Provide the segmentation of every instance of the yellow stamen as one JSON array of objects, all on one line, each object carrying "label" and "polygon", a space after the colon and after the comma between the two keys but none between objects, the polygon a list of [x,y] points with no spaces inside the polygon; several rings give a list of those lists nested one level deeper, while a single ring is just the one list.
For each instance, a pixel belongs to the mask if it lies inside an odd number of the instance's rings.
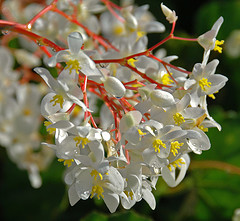
[{"label": "yellow stamen", "polygon": [[119,25],[116,25],[113,29],[113,33],[116,35],[121,35],[124,31],[124,30],[123,26]]},{"label": "yellow stamen", "polygon": [[98,175],[102,181],[103,177],[102,174],[98,172],[98,171],[94,169],[94,170],[91,171],[90,175],[93,176],[94,176],[94,180],[98,179],[97,178]]},{"label": "yellow stamen", "polygon": [[26,116],[28,116],[32,114],[32,113],[31,109],[26,108],[23,110],[23,114]]},{"label": "yellow stamen", "polygon": [[164,85],[168,85],[172,83],[173,83],[173,79],[172,81],[169,75],[170,74],[165,74],[161,77],[161,81]]},{"label": "yellow stamen", "polygon": [[219,51],[217,52],[222,53],[222,47],[219,46],[224,44],[224,40],[218,41],[217,39],[215,42],[215,46],[213,50],[215,51]]},{"label": "yellow stamen", "polygon": [[133,87],[139,88],[144,86],[140,84],[139,84],[132,84],[132,88]]},{"label": "yellow stamen", "polygon": [[140,136],[139,139],[140,142],[141,140],[141,136],[143,136],[147,134],[145,133],[144,133],[139,129],[138,128],[138,132]]},{"label": "yellow stamen", "polygon": [[176,149],[180,149],[180,147],[185,143],[180,143],[177,141],[173,142],[171,142],[171,151],[175,157],[177,153],[178,155],[178,150]]},{"label": "yellow stamen", "polygon": [[129,58],[131,59],[127,59],[129,60],[127,61],[129,65],[133,66],[131,67],[136,67],[134,63],[138,60],[135,59],[133,58]]},{"label": "yellow stamen", "polygon": [[74,108],[72,113],[74,117],[76,117],[81,113],[79,112],[83,109],[79,106],[77,104]]},{"label": "yellow stamen", "polygon": [[53,106],[54,106],[58,103],[59,103],[61,108],[63,108],[63,104],[64,100],[62,96],[60,95],[56,95],[52,97],[54,98],[51,100],[50,101],[50,102],[54,102]]},{"label": "yellow stamen", "polygon": [[[215,99],[216,98],[214,94],[209,94],[208,96],[213,99]],[[216,93],[220,92],[218,91],[214,92]]]},{"label": "yellow stamen", "polygon": [[143,132],[142,132],[139,128],[138,131],[139,135],[143,136],[147,134]]},{"label": "yellow stamen", "polygon": [[168,167],[171,172],[172,170],[171,166],[173,166],[176,170],[176,166],[177,167],[181,168],[181,164],[185,164],[186,163],[182,160],[184,159],[179,158],[181,159],[176,160],[168,165],[167,167]]},{"label": "yellow stamen", "polygon": [[181,115],[183,114],[177,113],[174,115],[173,114],[173,118],[175,122],[175,124],[179,125],[178,126],[184,122],[185,122],[184,117]]},{"label": "yellow stamen", "polygon": [[126,196],[131,198],[132,201],[133,199],[133,192],[131,191],[126,191],[125,189],[124,194],[125,192]]},{"label": "yellow stamen", "polygon": [[70,71],[70,75],[72,72],[72,70],[76,70],[76,73],[79,73],[79,69],[81,69],[80,65],[78,60],[70,60],[66,62],[66,66],[65,69],[69,69]]},{"label": "yellow stamen", "polygon": [[[49,134],[54,134],[52,133],[56,132],[56,128],[48,128],[47,131]],[[52,124],[50,121],[44,121],[44,126],[46,127]]]},{"label": "yellow stamen", "polygon": [[199,125],[198,128],[200,129],[204,132],[208,132],[208,128],[203,127],[205,126]]},{"label": "yellow stamen", "polygon": [[154,149],[156,150],[154,151],[160,153],[160,146],[163,146],[161,147],[166,148],[166,146],[160,139],[156,139],[155,141],[154,139],[153,146]]},{"label": "yellow stamen", "polygon": [[110,63],[110,68],[112,72],[112,76],[116,76],[118,68],[117,64],[112,63],[111,65]]},{"label": "yellow stamen", "polygon": [[74,162],[74,160],[72,159],[66,159],[68,160],[62,159],[58,159],[59,162],[64,162],[64,166],[68,165],[66,166],[69,167],[73,164],[71,163]]},{"label": "yellow stamen", "polygon": [[201,78],[203,79],[199,80],[199,85],[203,91],[206,91],[206,87],[210,88],[212,83],[207,80],[209,79],[205,78]]},{"label": "yellow stamen", "polygon": [[97,194],[97,198],[100,199],[100,195],[103,199],[104,197],[102,193],[104,192],[104,191],[102,187],[98,185],[96,185],[92,187],[92,190],[90,198],[94,198],[93,197],[95,193]]},{"label": "yellow stamen", "polygon": [[74,138],[74,141],[76,141],[76,148],[81,142],[82,148],[84,148],[86,144],[90,142],[87,138],[83,138],[83,137],[78,136]]},{"label": "yellow stamen", "polygon": [[146,32],[142,31],[138,31],[137,33],[137,37],[136,41],[137,41],[142,37],[146,35]]}]

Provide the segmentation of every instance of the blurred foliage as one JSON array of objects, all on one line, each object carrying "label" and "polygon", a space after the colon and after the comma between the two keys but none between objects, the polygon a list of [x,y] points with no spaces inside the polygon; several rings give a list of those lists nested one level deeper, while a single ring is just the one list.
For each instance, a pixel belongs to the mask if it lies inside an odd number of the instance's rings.
[{"label": "blurred foliage", "polygon": [[[236,208],[240,207],[240,146],[239,142],[240,130],[240,116],[239,112],[240,102],[240,81],[239,58],[233,59],[227,56],[223,50],[223,54],[212,53],[210,60],[217,58],[220,62],[217,72],[226,75],[229,79],[228,83],[216,97],[212,103],[209,98],[210,113],[216,121],[222,125],[221,133],[215,129],[210,129],[208,133],[212,145],[211,149],[198,156],[191,154],[192,161],[187,175],[182,183],[177,188],[169,188],[160,178],[154,193],[158,204],[154,212],[150,209],[146,202],[142,201],[134,206],[130,211],[126,211],[120,207],[115,214],[110,214],[101,200],[81,200],[75,206],[71,207],[68,202],[67,192],[63,180],[64,166],[55,160],[49,169],[42,172],[43,184],[40,189],[33,189],[30,185],[26,172],[17,169],[15,165],[9,160],[4,149],[0,149],[0,220],[35,220],[48,220],[61,221],[67,220],[76,221],[80,220],[87,221],[112,221],[122,220],[127,221],[174,220],[178,221],[199,220],[216,220],[221,221],[230,220]],[[210,29],[215,21],[222,15],[225,21],[221,28],[218,36],[219,40],[228,38],[231,31],[240,27],[240,1],[234,0],[206,1],[181,1],[167,0],[163,3],[176,11],[179,18],[176,28],[176,36],[183,36],[196,37]],[[177,54],[180,59],[175,61],[174,65],[180,65],[190,70],[195,63],[201,62],[203,49],[195,43],[178,41],[169,41],[165,46],[169,55]],[[158,0],[137,0],[138,5],[150,3],[150,9],[159,21],[163,21],[169,32],[170,26],[165,20],[160,9]],[[160,36],[155,34],[150,36],[150,46],[162,39],[164,34]],[[17,42],[12,42],[13,47]]]}]

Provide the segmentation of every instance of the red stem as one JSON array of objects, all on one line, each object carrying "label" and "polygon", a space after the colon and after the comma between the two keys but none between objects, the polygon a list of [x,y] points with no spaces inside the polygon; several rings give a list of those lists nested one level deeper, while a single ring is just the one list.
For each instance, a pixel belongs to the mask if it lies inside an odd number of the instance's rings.
[{"label": "red stem", "polygon": [[186,38],[180,37],[172,36],[172,39],[178,40],[189,41],[198,41],[198,39],[196,38],[190,39],[192,38]]},{"label": "red stem", "polygon": [[149,52],[153,51],[155,49],[167,41],[172,38],[172,37],[171,33],[170,35],[155,45],[148,49]]},{"label": "red stem", "polygon": [[102,2],[106,4],[107,3],[112,6],[112,7],[117,9],[118,10],[122,10],[122,8],[114,3],[108,0],[101,0]]},{"label": "red stem", "polygon": [[164,65],[168,66],[174,69],[187,74],[191,74],[191,72],[183,70],[183,69],[177,67],[162,60],[151,54],[151,55],[148,56],[158,61]]},{"label": "red stem", "polygon": [[53,4],[51,4],[47,6],[42,10],[27,23],[26,25],[28,29],[31,29],[33,25],[36,21],[38,19],[46,13],[51,10],[52,10],[52,8],[56,6],[56,5],[52,3]]},{"label": "red stem", "polygon": [[125,22],[125,19],[117,14],[113,9],[111,5],[110,5],[108,1],[106,1],[104,2],[106,6],[112,15],[118,20],[123,23]]},{"label": "red stem", "polygon": [[68,15],[55,7],[56,8],[52,8],[52,12],[53,11],[61,15],[71,22],[79,26],[85,30],[89,37],[91,37],[96,40],[103,46],[107,49],[111,48],[117,51],[120,51],[108,42],[105,41],[103,37],[100,36],[90,30],[85,26],[79,22],[71,16]]},{"label": "red stem", "polygon": [[66,113],[71,114],[71,113],[76,105],[75,102],[66,112]]},{"label": "red stem", "polygon": [[161,89],[163,87],[172,87],[167,85],[161,84],[150,78],[145,74],[139,71],[135,68],[131,66],[128,64],[124,65],[127,67],[138,74],[143,78],[147,80],[151,83],[153,83],[157,85],[157,88]]},{"label": "red stem", "polygon": [[178,82],[174,79],[172,75],[165,64],[163,64],[168,74],[175,83],[177,86],[178,84]]},{"label": "red stem", "polygon": [[55,49],[53,50],[59,51],[64,49],[62,48],[46,38],[45,38],[34,33],[30,31],[28,31],[26,25],[24,25],[13,22],[8,21],[0,20],[0,28],[3,28],[9,31],[18,32],[16,33],[22,34],[28,37],[36,42],[41,45],[49,46],[50,47]]}]

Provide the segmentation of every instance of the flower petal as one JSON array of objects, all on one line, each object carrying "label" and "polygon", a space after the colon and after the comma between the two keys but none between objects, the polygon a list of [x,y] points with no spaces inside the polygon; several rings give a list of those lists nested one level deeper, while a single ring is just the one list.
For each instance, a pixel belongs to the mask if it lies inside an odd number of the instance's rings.
[{"label": "flower petal", "polygon": [[119,196],[116,194],[106,190],[106,191],[103,192],[104,197],[103,199],[110,212],[113,213],[115,212],[119,204]]},{"label": "flower petal", "polygon": [[78,32],[73,32],[69,34],[67,39],[69,48],[71,53],[76,56],[81,49],[83,43],[83,39],[82,35]]}]

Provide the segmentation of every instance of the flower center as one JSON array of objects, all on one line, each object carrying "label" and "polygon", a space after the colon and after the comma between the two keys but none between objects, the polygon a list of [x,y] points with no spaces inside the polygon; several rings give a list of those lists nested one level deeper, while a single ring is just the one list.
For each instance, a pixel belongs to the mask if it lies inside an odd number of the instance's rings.
[{"label": "flower center", "polygon": [[209,79],[205,78],[201,78],[203,79],[199,80],[199,85],[203,91],[206,91],[206,87],[210,88],[212,83],[207,80]]},{"label": "flower center", "polygon": [[169,74],[164,74],[161,78],[161,82],[166,85],[168,85],[174,82],[173,81],[172,79],[171,81]]},{"label": "flower center", "polygon": [[208,128],[203,127],[205,126],[199,125],[198,128],[200,129],[204,132],[208,132]]},{"label": "flower center", "polygon": [[98,185],[94,185],[92,188],[92,190],[90,198],[94,198],[93,197],[95,193],[97,194],[97,198],[100,199],[100,195],[103,199],[104,197],[102,193],[104,192],[104,191],[102,187]]},{"label": "flower center", "polygon": [[145,33],[147,32],[142,31],[137,31],[137,41],[142,37],[147,34]]},{"label": "flower center", "polygon": [[176,160],[168,165],[167,167],[168,167],[171,172],[172,170],[171,166],[175,167],[174,168],[178,167],[181,168],[181,164],[185,164],[186,163],[182,160],[184,159],[179,158],[181,159]]},{"label": "flower center", "polygon": [[134,63],[137,61],[137,60],[133,58],[131,58],[127,60],[127,63],[133,67],[136,67]]},{"label": "flower center", "polygon": [[32,113],[31,109],[26,108],[23,110],[23,114],[26,116],[30,116]]},{"label": "flower center", "polygon": [[102,181],[103,177],[101,173],[100,173],[95,169],[91,171],[90,175],[94,177],[94,180],[98,179],[97,178],[98,175]]},{"label": "flower center", "polygon": [[59,162],[64,162],[64,166],[68,165],[66,166],[69,167],[73,164],[71,163],[74,162],[74,160],[72,159],[66,159],[68,160],[62,159],[58,159]]},{"label": "flower center", "polygon": [[[52,133],[56,132],[56,128],[48,128],[47,131],[49,134],[54,134]],[[52,124],[50,121],[44,121],[44,126],[46,127]]]},{"label": "flower center", "polygon": [[225,44],[224,43],[224,40],[218,41],[217,39],[215,42],[215,46],[213,50],[215,51],[219,51],[217,52],[222,53],[222,47],[218,46],[221,45]]},{"label": "flower center", "polygon": [[185,143],[180,143],[177,141],[173,142],[171,142],[171,151],[175,157],[177,153],[178,155],[178,150],[176,149],[180,149],[180,147]]},{"label": "flower center", "polygon": [[125,192],[126,196],[131,198],[132,201],[133,199],[133,192],[131,191],[126,191],[125,189],[124,194]]},{"label": "flower center", "polygon": [[60,95],[56,95],[52,97],[54,98],[51,100],[50,101],[50,102],[54,102],[53,106],[54,106],[58,103],[59,103],[61,108],[63,108],[63,104],[64,100],[62,96]]},{"label": "flower center", "polygon": [[76,60],[70,60],[66,62],[66,66],[67,65],[65,68],[70,70],[70,75],[72,72],[72,70],[75,70],[78,75],[79,73],[79,69],[81,69],[80,65],[78,60],[74,59]]},{"label": "flower center", "polygon": [[160,153],[160,146],[163,146],[161,147],[166,148],[166,146],[160,139],[156,139],[153,143],[153,148],[156,150],[154,151]]},{"label": "flower center", "polygon": [[74,141],[76,141],[76,148],[80,143],[81,141],[82,148],[84,148],[86,144],[90,142],[87,138],[83,138],[79,136],[78,136],[74,138]]},{"label": "flower center", "polygon": [[123,34],[124,30],[124,28],[120,25],[116,25],[113,30],[113,32],[115,35],[119,35]]},{"label": "flower center", "polygon": [[184,117],[181,115],[183,114],[177,113],[174,115],[173,114],[173,118],[175,122],[175,124],[179,125],[178,126],[184,122],[185,122]]}]

